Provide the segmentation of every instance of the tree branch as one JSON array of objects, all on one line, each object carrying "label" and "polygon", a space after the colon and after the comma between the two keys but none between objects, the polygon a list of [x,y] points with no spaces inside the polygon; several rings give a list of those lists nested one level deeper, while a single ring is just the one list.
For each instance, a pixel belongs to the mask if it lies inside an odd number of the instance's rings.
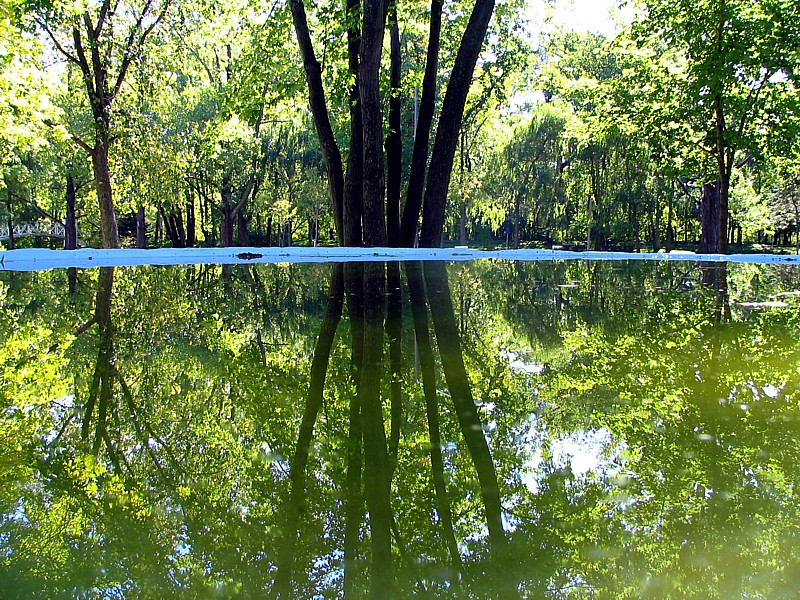
[{"label": "tree branch", "polygon": [[36,17],[35,21],[38,26],[42,28],[53,42],[59,52],[66,57],[69,62],[72,62],[82,67],[81,63],[77,57],[67,51],[61,44],[52,32],[45,21],[44,21]]},{"label": "tree branch", "polygon": [[[138,50],[142,47],[146,39],[153,30],[161,21],[165,16],[171,4],[171,0],[165,0],[161,12],[146,29],[142,30],[142,23],[150,8],[153,0],[147,0],[138,19],[136,24],[131,30],[123,55],[123,59],[114,88],[113,92],[110,99],[113,99],[119,92],[130,65],[134,56],[134,45]],[[136,41],[136,32],[143,31],[141,35]]]}]

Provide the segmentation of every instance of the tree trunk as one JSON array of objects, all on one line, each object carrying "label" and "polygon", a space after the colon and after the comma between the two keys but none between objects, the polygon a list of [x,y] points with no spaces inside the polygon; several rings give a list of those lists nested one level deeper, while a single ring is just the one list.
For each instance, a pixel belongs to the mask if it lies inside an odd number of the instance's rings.
[{"label": "tree trunk", "polygon": [[405,266],[411,304],[416,344],[418,349],[421,374],[425,399],[432,473],[438,516],[441,521],[443,533],[453,566],[457,571],[461,571],[462,563],[455,536],[451,509],[447,493],[440,429],[439,408],[437,393],[435,361],[429,331],[427,312],[427,303],[421,262],[406,262]]},{"label": "tree trunk", "polygon": [[75,210],[76,195],[76,191],[73,174],[67,173],[65,201],[66,201],[64,250],[73,250],[77,249],[77,222]]},{"label": "tree trunk", "polygon": [[384,0],[364,0],[361,48],[361,62],[359,72],[360,96],[362,108],[363,128],[363,211],[364,244],[368,246],[387,246],[385,206],[385,188],[383,142],[383,124],[380,91],[380,79],[379,74],[385,25]]},{"label": "tree trunk", "polygon": [[506,539],[502,523],[502,506],[498,481],[488,444],[484,435],[481,421],[476,409],[466,372],[448,283],[445,264],[440,262],[428,262],[423,265],[426,286],[436,338],[440,351],[445,378],[459,422],[461,430],[478,476],[490,541],[495,545],[503,543]]},{"label": "tree trunk", "polygon": [[362,106],[360,98],[359,54],[361,39],[361,33],[358,27],[361,0],[347,0],[348,22],[348,59],[350,75],[353,79],[349,92],[350,116],[350,145],[344,182],[342,227],[343,246],[362,246],[363,240],[362,220],[363,216],[363,133]]},{"label": "tree trunk", "polygon": [[289,474],[291,495],[286,505],[286,514],[283,522],[285,526],[277,564],[277,570],[273,586],[273,593],[278,597],[290,598],[292,574],[300,518],[305,500],[304,480],[317,416],[323,405],[323,394],[331,350],[335,337],[336,330],[341,318],[343,303],[343,265],[337,262],[333,267],[328,298],[312,360],[309,388]]},{"label": "tree trunk", "polygon": [[237,223],[237,244],[241,247],[246,247],[251,245],[250,238],[249,225],[251,217],[245,215],[244,211],[240,211],[236,217]]},{"label": "tree trunk", "polygon": [[108,146],[109,142],[108,125],[101,120],[96,126],[101,131],[98,131],[95,146],[91,155],[97,196],[99,201],[101,222],[101,240],[103,248],[119,248],[120,244],[115,211],[113,201],[110,170],[108,159]]},{"label": "tree trunk", "polygon": [[365,470],[364,492],[368,510],[372,556],[371,565],[371,596],[375,598],[391,597],[392,582],[391,515],[387,469],[387,449],[380,390],[383,354],[383,322],[385,306],[385,276],[383,263],[365,263],[364,269],[364,348],[359,389],[364,440]]},{"label": "tree trunk", "polygon": [[475,67],[494,7],[494,0],[477,0],[462,38],[443,103],[431,160],[424,200],[422,226],[420,245],[424,247],[440,247],[443,232],[447,195],[461,123],[467,96]]},{"label": "tree trunk", "polygon": [[724,252],[725,240],[720,237],[723,230],[723,226],[720,222],[721,216],[720,197],[720,185],[719,181],[715,183],[708,183],[703,185],[701,203],[701,232],[699,250],[700,253],[717,253]]},{"label": "tree trunk", "polygon": [[187,200],[186,213],[187,211],[186,220],[186,243],[187,247],[194,247],[196,244],[196,224],[195,205],[193,196],[189,192]]},{"label": "tree trunk", "polygon": [[231,191],[230,180],[226,175],[222,180],[221,193],[220,220],[220,247],[229,247],[233,246],[233,236],[234,224],[233,207],[231,201]]},{"label": "tree trunk", "polygon": [[143,204],[138,206],[136,220],[136,247],[139,249],[145,249],[147,246],[146,233],[145,210]]},{"label": "tree trunk", "polygon": [[13,226],[12,197],[12,193],[10,185],[6,182],[7,191],[6,202],[7,211],[8,239],[8,249],[11,250],[15,249],[15,244]]},{"label": "tree trunk", "polygon": [[344,177],[341,155],[331,126],[325,98],[320,65],[316,58],[307,22],[304,6],[301,0],[290,0],[290,5],[294,27],[303,63],[309,94],[309,101],[315,126],[318,136],[328,178],[330,192],[334,209],[334,219],[339,243],[345,245],[342,222],[343,212]]},{"label": "tree trunk", "polygon": [[160,246],[163,235],[163,211],[160,206],[157,212],[155,234],[155,246]]},{"label": "tree trunk", "polygon": [[400,229],[400,211],[402,176],[402,130],[401,74],[402,62],[400,47],[400,36],[397,18],[396,0],[391,0],[389,5],[390,41],[390,65],[389,131],[386,140],[387,178],[387,238],[389,246],[396,247],[401,246]]},{"label": "tree trunk", "polygon": [[429,37],[426,58],[425,70],[422,87],[422,94],[415,123],[414,143],[406,198],[401,221],[400,245],[410,247],[414,245],[416,237],[423,197],[428,156],[428,151],[436,99],[436,81],[438,73],[438,59],[440,44],[442,0],[432,0],[430,10]]}]

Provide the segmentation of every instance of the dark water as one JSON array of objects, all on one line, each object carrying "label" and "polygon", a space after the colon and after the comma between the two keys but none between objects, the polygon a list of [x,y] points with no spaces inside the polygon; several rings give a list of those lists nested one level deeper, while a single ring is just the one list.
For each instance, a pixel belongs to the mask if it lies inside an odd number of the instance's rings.
[{"label": "dark water", "polygon": [[471,263],[154,267],[0,274],[0,598],[416,597],[445,598],[795,598],[800,588],[800,501],[798,494],[800,414],[800,271],[795,267],[741,264],[703,268],[691,263],[519,263],[483,261]]}]

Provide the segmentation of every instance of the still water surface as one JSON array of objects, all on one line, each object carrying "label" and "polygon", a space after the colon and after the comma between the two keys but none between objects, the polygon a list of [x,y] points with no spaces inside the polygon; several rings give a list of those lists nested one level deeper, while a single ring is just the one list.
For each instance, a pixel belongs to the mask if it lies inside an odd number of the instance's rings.
[{"label": "still water surface", "polygon": [[780,265],[598,262],[509,262],[484,260],[461,264],[423,263],[148,267],[0,274],[0,596],[7,598],[407,597],[438,598],[794,598],[800,585],[800,501],[795,490],[800,468],[800,269]]}]

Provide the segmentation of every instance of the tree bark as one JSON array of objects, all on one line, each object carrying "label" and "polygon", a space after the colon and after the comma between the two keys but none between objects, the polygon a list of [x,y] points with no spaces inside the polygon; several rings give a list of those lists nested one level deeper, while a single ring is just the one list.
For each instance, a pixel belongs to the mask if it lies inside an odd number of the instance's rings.
[{"label": "tree bark", "polygon": [[720,237],[723,228],[720,222],[721,217],[720,206],[720,182],[704,184],[702,189],[701,208],[701,232],[699,248],[699,253],[716,253],[723,252],[724,241]]},{"label": "tree bark", "polygon": [[383,124],[380,91],[380,81],[379,74],[385,25],[384,0],[363,0],[363,17],[359,79],[363,124],[363,221],[364,245],[369,246],[387,246],[385,206],[385,187],[383,141]]}]

